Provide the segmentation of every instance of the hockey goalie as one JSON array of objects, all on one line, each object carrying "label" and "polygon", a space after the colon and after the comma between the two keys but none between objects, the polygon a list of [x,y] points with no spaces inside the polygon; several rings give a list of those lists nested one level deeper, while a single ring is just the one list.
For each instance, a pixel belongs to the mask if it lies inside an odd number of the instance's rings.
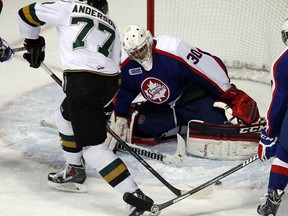
[{"label": "hockey goalie", "polygon": [[[189,44],[180,39],[169,36],[160,36],[153,38],[150,32],[137,25],[131,25],[124,30],[123,45],[126,52],[122,55],[121,74],[122,81],[121,87],[117,95],[113,113],[110,119],[110,126],[125,142],[140,144],[155,145],[163,140],[175,137],[177,133],[187,136],[186,142],[187,152],[193,155],[206,158],[232,160],[246,158],[257,153],[257,145],[259,138],[259,131],[265,126],[265,121],[259,120],[259,114],[257,103],[247,94],[231,83],[227,70],[221,59]],[[108,134],[107,142],[110,148],[114,148],[117,141]],[[135,99],[140,93],[146,102],[135,103]]]}]

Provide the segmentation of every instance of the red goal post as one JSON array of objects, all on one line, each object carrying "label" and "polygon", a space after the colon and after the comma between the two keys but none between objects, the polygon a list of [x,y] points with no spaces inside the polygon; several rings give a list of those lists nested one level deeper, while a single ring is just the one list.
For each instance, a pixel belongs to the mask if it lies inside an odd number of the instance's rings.
[{"label": "red goal post", "polygon": [[269,83],[269,73],[271,66],[274,61],[281,53],[286,48],[281,39],[281,29],[283,22],[288,16],[288,0],[147,0],[147,27],[154,36],[165,34],[179,37],[188,42],[192,45],[218,56],[224,61],[229,71],[231,77],[251,79],[257,81]]}]

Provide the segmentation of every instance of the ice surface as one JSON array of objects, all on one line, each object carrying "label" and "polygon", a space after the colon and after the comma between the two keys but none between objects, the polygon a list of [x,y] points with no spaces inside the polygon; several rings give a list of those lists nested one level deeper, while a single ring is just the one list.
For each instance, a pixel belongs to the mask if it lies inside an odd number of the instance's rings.
[{"label": "ice surface", "polygon": [[[89,191],[85,194],[66,193],[54,190],[47,186],[47,174],[62,168],[64,161],[56,130],[41,127],[39,123],[43,119],[53,122],[54,111],[59,105],[64,96],[58,85],[41,69],[33,69],[21,58],[22,53],[16,53],[13,60],[0,64],[1,83],[0,100],[0,173],[1,180],[0,189],[0,216],[49,216],[53,215],[66,216],[110,216],[127,215],[125,209],[126,205],[122,200],[122,196],[105,183],[93,169],[87,167],[88,177],[86,184]],[[257,215],[256,210],[260,198],[266,191],[270,163],[256,162],[224,179],[222,185],[214,187],[213,195],[203,199],[196,199],[188,198],[164,210],[161,215],[174,216],[197,216],[240,216]],[[146,159],[150,165],[169,182],[177,188],[186,189],[199,185],[241,163],[241,161],[215,161],[196,158],[188,156],[179,167],[169,166]],[[158,203],[165,202],[175,196],[155,178],[139,163],[132,156],[125,154],[118,154],[126,163],[139,186]],[[109,2],[111,16],[117,18],[120,31],[128,24],[145,24],[145,0],[126,0],[125,4],[129,7],[124,7],[122,0],[114,0]],[[23,46],[18,30],[17,12],[19,8],[33,2],[28,0],[14,0],[12,1],[4,1],[4,7],[0,18],[1,26],[1,37],[5,38],[13,47]],[[265,84],[233,79],[237,86],[251,94],[258,102],[262,116],[264,116],[270,99],[270,87]],[[44,28],[42,34],[46,39],[47,46],[45,63],[55,72],[57,76],[61,77],[57,40],[55,30],[49,26]],[[175,144],[171,144],[156,146],[162,151],[171,152],[175,151]],[[279,211],[279,216],[287,215],[288,209],[287,201],[285,197]]]}]

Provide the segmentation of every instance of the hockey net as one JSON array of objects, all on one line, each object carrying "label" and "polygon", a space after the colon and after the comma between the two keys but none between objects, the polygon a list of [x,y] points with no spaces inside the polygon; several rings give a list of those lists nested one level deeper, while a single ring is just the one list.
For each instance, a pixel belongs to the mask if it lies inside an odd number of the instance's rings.
[{"label": "hockey net", "polygon": [[283,22],[288,16],[288,0],[183,0],[147,0],[147,26],[154,36],[166,34],[179,37],[188,42],[192,45],[219,57],[223,60],[227,67],[231,78],[247,79],[267,83],[269,83],[269,73],[271,66],[274,61],[286,48],[281,39],[281,29]]}]

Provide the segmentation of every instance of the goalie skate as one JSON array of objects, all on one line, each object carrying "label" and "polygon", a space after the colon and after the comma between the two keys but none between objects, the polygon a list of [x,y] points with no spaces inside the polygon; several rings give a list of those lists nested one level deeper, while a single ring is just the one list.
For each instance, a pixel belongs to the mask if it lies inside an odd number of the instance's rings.
[{"label": "goalie skate", "polygon": [[48,184],[49,186],[58,190],[71,192],[75,192],[82,193],[87,191],[87,187],[83,184],[86,179],[86,176],[85,167],[81,165],[79,166],[73,165],[67,164],[69,165],[66,165],[65,169],[57,173],[50,173],[48,176]]}]

